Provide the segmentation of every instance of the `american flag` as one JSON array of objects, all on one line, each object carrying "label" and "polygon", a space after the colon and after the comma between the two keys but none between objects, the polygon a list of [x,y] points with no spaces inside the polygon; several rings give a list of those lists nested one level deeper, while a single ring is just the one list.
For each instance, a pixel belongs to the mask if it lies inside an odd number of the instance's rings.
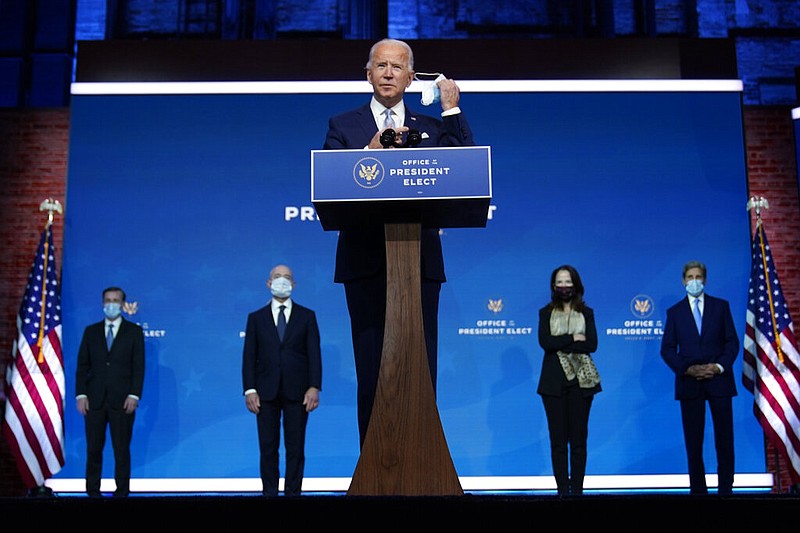
[{"label": "american flag", "polygon": [[788,471],[793,484],[800,483],[800,369],[800,357],[789,311],[784,299],[761,219],[756,223],[756,233],[752,247],[752,260],[744,341],[743,384],[754,396],[754,412],[768,439],[788,464]]},{"label": "american flag", "polygon": [[64,464],[64,411],[65,385],[61,338],[61,316],[60,289],[56,275],[56,265],[51,224],[48,222],[42,234],[17,318],[18,338],[13,346],[12,360],[6,370],[6,404],[3,430],[15,459],[23,481],[28,488],[43,486],[45,481],[57,473]]}]

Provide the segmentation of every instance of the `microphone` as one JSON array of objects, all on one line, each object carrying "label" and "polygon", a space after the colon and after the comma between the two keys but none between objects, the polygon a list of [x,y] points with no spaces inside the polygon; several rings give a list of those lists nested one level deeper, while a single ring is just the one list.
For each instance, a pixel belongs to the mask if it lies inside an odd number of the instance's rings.
[{"label": "microphone", "polygon": [[389,128],[382,133],[380,137],[380,141],[381,145],[385,148],[393,147],[395,145],[396,137],[396,133],[393,129]]},{"label": "microphone", "polygon": [[[384,148],[397,147],[397,132],[389,127],[382,133],[379,140],[381,144]],[[412,148],[420,144],[422,139],[421,133],[415,129],[409,129],[405,143],[400,147],[407,148]]]},{"label": "microphone", "polygon": [[420,144],[422,139],[421,135],[419,131],[415,129],[409,129],[406,142],[404,146],[407,147],[412,148]]}]

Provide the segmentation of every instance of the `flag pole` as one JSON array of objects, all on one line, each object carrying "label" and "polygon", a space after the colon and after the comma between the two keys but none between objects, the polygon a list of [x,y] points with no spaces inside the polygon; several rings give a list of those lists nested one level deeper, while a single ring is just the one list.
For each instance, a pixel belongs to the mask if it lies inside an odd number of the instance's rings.
[{"label": "flag pole", "polygon": [[[40,324],[37,341],[37,362],[41,365],[44,361],[44,357],[42,351],[43,339],[45,330],[45,326],[46,292],[47,278],[43,275],[42,282]],[[54,212],[63,213],[63,209],[60,202],[52,198],[48,198],[41,202],[39,209],[41,211],[48,211],[48,217],[44,227],[47,232],[52,231],[51,228],[54,217]],[[44,267],[43,271],[47,272],[49,257],[49,240],[45,238],[44,247]]]},{"label": "flag pole", "polygon": [[[42,280],[40,323],[37,340],[37,362],[41,365],[44,361],[44,356],[42,348],[45,329],[45,322],[47,294],[46,288],[47,282],[47,276],[45,275]],[[63,208],[59,201],[50,197],[40,202],[39,211],[47,211],[47,220],[45,224],[45,229],[48,233],[52,232],[52,225],[54,218],[54,213],[63,214]],[[29,496],[38,497],[53,497],[53,491],[43,483],[42,485],[32,488],[29,492]],[[49,257],[49,237],[44,241],[43,273],[47,272]]]}]

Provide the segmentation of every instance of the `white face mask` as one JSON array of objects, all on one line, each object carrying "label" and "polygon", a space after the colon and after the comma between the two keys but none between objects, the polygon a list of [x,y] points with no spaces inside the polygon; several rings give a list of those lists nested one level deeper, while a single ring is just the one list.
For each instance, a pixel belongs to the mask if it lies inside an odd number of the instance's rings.
[{"label": "white face mask", "polygon": [[278,298],[287,298],[291,295],[292,289],[292,282],[284,277],[279,277],[271,280],[270,289],[272,295]]},{"label": "white face mask", "polygon": [[685,288],[687,293],[692,296],[696,297],[702,294],[704,290],[704,286],[703,282],[698,279],[693,279],[686,284]]},{"label": "white face mask", "polygon": [[[440,91],[438,86],[438,82],[447,78],[444,75],[439,73],[416,73],[414,78],[418,81],[424,82],[427,84],[422,88],[421,104],[427,106],[440,101]],[[423,80],[418,77],[421,76],[437,76],[434,80],[430,81]]]}]

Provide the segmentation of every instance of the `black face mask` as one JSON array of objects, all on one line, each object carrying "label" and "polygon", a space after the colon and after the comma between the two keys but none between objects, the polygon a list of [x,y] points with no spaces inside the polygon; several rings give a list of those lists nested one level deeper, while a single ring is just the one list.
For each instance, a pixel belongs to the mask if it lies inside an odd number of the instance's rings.
[{"label": "black face mask", "polygon": [[555,287],[555,292],[558,297],[563,301],[569,301],[574,297],[575,293],[575,287],[564,287]]}]

